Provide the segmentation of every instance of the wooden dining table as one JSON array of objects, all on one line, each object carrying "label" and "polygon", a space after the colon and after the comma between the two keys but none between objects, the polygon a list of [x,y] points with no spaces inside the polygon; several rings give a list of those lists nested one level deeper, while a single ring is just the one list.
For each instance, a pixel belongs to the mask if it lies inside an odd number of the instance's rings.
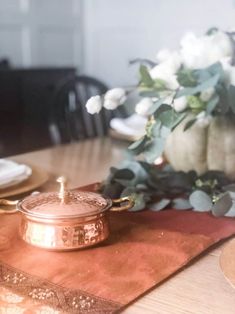
[{"label": "wooden dining table", "polygon": [[[166,314],[231,314],[235,313],[235,290],[225,278],[220,268],[219,261],[219,257],[224,246],[227,242],[218,245],[198,258],[192,261],[189,265],[172,276],[149,292],[125,309],[123,313],[134,314],[145,314],[149,313]],[[50,174],[51,178],[45,185],[41,187],[42,191],[50,190],[55,188],[54,178],[60,175],[67,176],[69,187],[73,188],[95,182],[101,181],[107,176],[110,166],[118,166],[125,156],[126,144],[108,138],[91,139],[75,143],[68,144],[10,157],[19,162],[27,163],[44,169]]]}]

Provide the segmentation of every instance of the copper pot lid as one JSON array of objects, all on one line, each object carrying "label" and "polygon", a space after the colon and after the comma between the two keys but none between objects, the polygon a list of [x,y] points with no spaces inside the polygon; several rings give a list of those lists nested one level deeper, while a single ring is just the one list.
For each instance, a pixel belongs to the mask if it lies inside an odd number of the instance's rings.
[{"label": "copper pot lid", "polygon": [[88,217],[94,214],[98,214],[103,212],[112,206],[112,201],[109,199],[107,199],[97,193],[80,191],[69,191],[65,189],[65,179],[61,176],[57,181],[61,184],[59,192],[54,192],[40,193],[35,195],[31,195],[27,197],[18,203],[18,209],[23,213],[27,215],[39,218],[52,219],[75,218],[84,217]]}]

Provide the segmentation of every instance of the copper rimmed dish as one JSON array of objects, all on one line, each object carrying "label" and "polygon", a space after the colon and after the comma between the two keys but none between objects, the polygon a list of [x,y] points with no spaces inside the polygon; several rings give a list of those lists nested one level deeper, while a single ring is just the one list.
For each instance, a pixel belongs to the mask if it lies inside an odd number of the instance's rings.
[{"label": "copper rimmed dish", "polygon": [[19,228],[19,233],[23,240],[29,244],[49,250],[64,251],[84,248],[95,245],[107,239],[110,233],[108,218],[108,211],[121,211],[129,209],[133,206],[133,202],[130,197],[126,197],[116,200],[112,200],[96,193],[80,191],[66,191],[64,187],[63,180],[61,180],[61,187],[60,192],[56,192],[40,193],[28,196],[20,201],[14,201],[0,200],[0,204],[9,205],[16,204],[16,209],[12,210],[5,210],[5,212],[21,212],[21,222]]}]

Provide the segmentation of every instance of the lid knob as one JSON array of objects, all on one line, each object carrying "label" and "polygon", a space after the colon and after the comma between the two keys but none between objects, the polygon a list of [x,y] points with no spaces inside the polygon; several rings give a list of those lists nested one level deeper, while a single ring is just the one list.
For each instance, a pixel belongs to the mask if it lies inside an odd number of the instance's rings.
[{"label": "lid knob", "polygon": [[61,176],[57,178],[57,182],[60,183],[60,189],[58,194],[59,198],[60,199],[62,204],[66,203],[67,198],[68,194],[68,191],[66,190],[67,180],[64,176]]}]

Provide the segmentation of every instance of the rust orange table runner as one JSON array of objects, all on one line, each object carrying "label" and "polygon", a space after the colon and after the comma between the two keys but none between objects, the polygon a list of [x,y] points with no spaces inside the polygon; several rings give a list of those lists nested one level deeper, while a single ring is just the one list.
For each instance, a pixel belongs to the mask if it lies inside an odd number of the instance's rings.
[{"label": "rust orange table runner", "polygon": [[146,211],[135,213],[110,213],[110,226],[112,233],[109,239],[101,245],[88,249],[66,253],[50,252],[32,247],[24,243],[18,235],[18,226],[20,222],[20,214],[1,215],[0,226],[0,281],[2,287],[10,288],[18,294],[52,307],[58,310],[69,313],[113,313],[121,311],[125,306],[168,277],[215,243],[230,236],[235,233],[235,221],[230,218],[216,218],[207,213],[197,213],[190,211],[165,210],[161,212]]}]

